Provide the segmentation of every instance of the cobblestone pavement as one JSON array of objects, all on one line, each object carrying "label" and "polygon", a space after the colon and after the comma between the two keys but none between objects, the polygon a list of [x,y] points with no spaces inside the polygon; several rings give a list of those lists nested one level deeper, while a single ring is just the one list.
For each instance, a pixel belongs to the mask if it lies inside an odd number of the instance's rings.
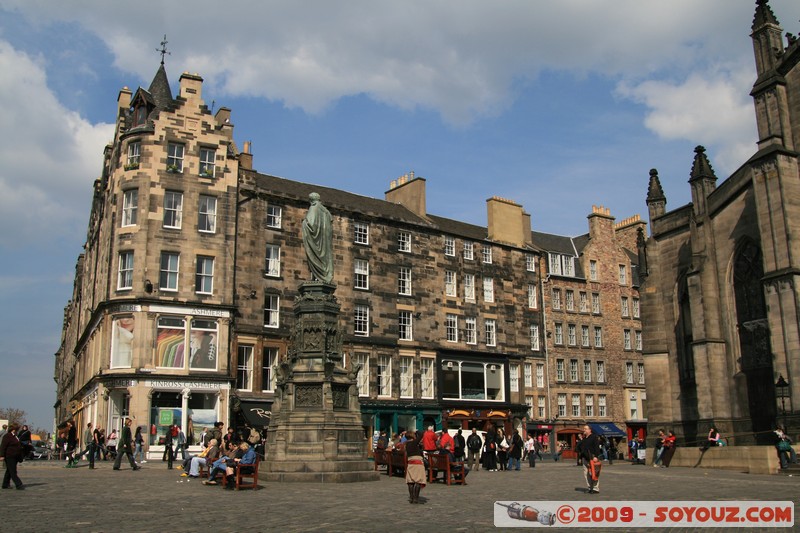
[{"label": "cobblestone pavement", "polygon": [[[98,462],[95,471],[82,462],[79,468],[65,469],[59,461],[27,461],[20,466],[20,475],[28,490],[0,490],[0,531],[31,532],[192,532],[196,531],[279,532],[391,532],[436,531],[469,532],[494,531],[494,501],[590,501],[595,503],[637,500],[762,500],[799,502],[800,477],[755,475],[719,470],[682,468],[661,469],[621,462],[603,468],[600,495],[586,495],[581,470],[573,461],[539,462],[534,470],[523,464],[522,471],[470,472],[467,486],[428,485],[422,492],[425,505],[409,505],[403,478],[381,475],[379,481],[347,484],[304,484],[259,482],[258,491],[230,491],[203,485],[197,480],[180,477],[181,470],[169,470],[159,461],[145,463],[140,471],[132,471],[125,464],[120,471],[113,471],[111,462]],[[652,531],[692,531],[687,528],[660,528]],[[624,527],[591,531],[626,531]],[[723,531],[723,528],[705,528],[701,531]],[[739,530],[747,533],[758,529],[748,528]]]}]

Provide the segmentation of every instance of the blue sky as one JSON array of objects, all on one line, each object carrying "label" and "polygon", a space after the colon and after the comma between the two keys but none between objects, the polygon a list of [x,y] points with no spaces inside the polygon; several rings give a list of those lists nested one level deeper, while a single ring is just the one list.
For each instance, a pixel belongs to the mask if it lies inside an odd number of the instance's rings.
[{"label": "blue sky", "polygon": [[[754,0],[528,0],[488,2],[475,0],[360,1],[142,1],[132,4],[98,1],[0,0],[0,123],[5,133],[0,149],[0,245],[3,267],[0,271],[0,407],[24,408],[34,426],[51,427],[54,400],[53,356],[59,345],[64,306],[71,296],[75,262],[85,239],[93,181],[101,174],[103,146],[111,140],[117,94],[122,87],[149,86],[161,59],[156,49],[167,34],[166,68],[174,91],[181,71],[198,72],[204,79],[203,96],[208,105],[231,107],[237,146],[252,140],[255,167],[262,172],[382,198],[392,179],[411,171],[426,178],[429,212],[485,226],[487,198],[495,195],[517,201],[532,215],[533,230],[568,235],[585,234],[592,205],[605,205],[619,221],[637,213],[645,217],[649,169],[657,167],[671,210],[689,202],[688,179],[695,145],[703,144],[719,179],[724,179],[755,151],[756,132],[750,90],[755,79],[750,32]],[[785,32],[800,33],[800,4],[795,0],[769,1]]]}]

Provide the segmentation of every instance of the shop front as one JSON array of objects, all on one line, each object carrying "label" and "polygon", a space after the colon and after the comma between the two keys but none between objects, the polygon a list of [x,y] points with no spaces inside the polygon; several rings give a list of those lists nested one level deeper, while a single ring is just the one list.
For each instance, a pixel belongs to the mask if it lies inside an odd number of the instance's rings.
[{"label": "shop front", "polygon": [[578,436],[583,433],[582,428],[578,427],[565,427],[556,430],[556,454],[560,449],[561,453],[561,458],[566,459],[575,459],[578,457],[577,448]]},{"label": "shop front", "polygon": [[244,398],[236,396],[231,398],[231,403],[232,417],[231,415],[232,426],[241,431],[246,426],[262,432],[266,431],[271,418],[273,401],[272,399],[264,399]]},{"label": "shop front", "polygon": [[404,404],[362,400],[361,405],[362,419],[366,438],[372,439],[373,443],[372,450],[380,432],[384,429],[389,436],[408,430],[414,431],[423,430],[430,425],[441,428],[441,411],[433,404]]},{"label": "shop front", "polygon": [[526,428],[527,434],[535,439],[539,444],[542,453],[549,453],[552,448],[553,450],[554,443],[550,440],[555,438],[553,430],[555,426],[551,423],[533,421],[527,423]]}]

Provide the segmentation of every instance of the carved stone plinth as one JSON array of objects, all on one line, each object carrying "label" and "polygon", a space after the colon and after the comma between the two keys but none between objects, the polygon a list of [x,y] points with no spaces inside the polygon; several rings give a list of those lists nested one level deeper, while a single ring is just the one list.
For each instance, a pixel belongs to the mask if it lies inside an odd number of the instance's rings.
[{"label": "carved stone plinth", "polygon": [[339,305],[334,296],[335,285],[315,282],[301,284],[300,295],[295,303],[294,311],[297,318],[287,359],[280,364],[277,373],[275,398],[266,444],[266,458],[262,468],[266,481],[309,482],[349,482],[378,480],[378,475],[366,455],[367,443],[362,425],[356,380],[357,368],[345,368],[341,366],[341,333],[338,326]]}]

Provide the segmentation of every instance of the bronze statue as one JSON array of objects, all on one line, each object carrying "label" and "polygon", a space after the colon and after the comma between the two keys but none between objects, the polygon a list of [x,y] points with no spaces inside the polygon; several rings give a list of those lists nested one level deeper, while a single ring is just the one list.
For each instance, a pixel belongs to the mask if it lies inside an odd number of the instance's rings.
[{"label": "bronze statue", "polygon": [[319,194],[313,191],[309,196],[311,204],[302,225],[303,231],[303,241],[306,252],[309,267],[314,278],[325,283],[332,283],[333,276],[332,227],[332,216],[325,206],[321,203]]}]

